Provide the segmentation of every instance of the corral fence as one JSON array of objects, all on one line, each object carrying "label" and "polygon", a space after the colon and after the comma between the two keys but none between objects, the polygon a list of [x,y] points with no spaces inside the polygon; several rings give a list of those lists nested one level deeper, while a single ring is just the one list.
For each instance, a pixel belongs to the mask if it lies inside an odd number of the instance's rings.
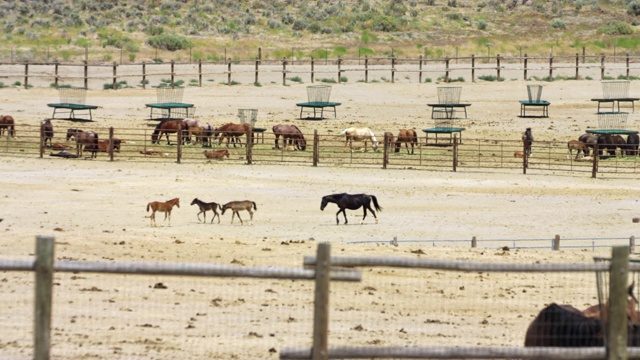
[{"label": "corral fence", "polygon": [[[181,163],[217,162],[243,164],[285,164],[319,166],[379,167],[385,169],[420,169],[442,171],[475,170],[484,171],[515,171],[525,173],[560,173],[583,174],[594,178],[598,175],[629,177],[636,177],[640,170],[640,158],[637,151],[630,152],[626,149],[618,149],[615,156],[599,150],[598,145],[586,156],[570,153],[565,142],[551,141],[534,141],[530,158],[522,155],[526,152],[520,140],[475,139],[466,137],[462,140],[454,136],[444,142],[434,143],[424,137],[419,137],[417,144],[397,147],[384,136],[375,144],[355,141],[351,144],[346,142],[344,136],[333,134],[320,134],[317,130],[306,137],[304,144],[283,144],[281,139],[277,142],[273,133],[248,133],[237,142],[220,142],[215,139],[190,137],[190,142],[183,143],[190,134],[181,132],[157,137],[157,142],[152,140],[154,128],[84,128],[98,133],[100,145],[95,158],[128,161],[173,161]],[[70,158],[91,158],[91,152],[87,150],[80,152],[73,139],[69,140],[65,129],[54,131],[54,137],[45,144],[43,126],[16,125],[16,137],[0,136],[0,154],[14,156],[56,156]],[[206,157],[204,151],[227,149],[230,155],[219,160],[212,160]],[[601,152],[601,156],[592,156]]]},{"label": "corral fence", "polygon": [[[35,260],[0,260],[0,270],[12,272],[35,272],[34,322],[33,341],[35,359],[49,359],[51,355],[51,344],[61,341],[55,337],[62,337],[59,328],[52,334],[54,274],[68,272],[75,274],[103,273],[115,275],[135,274],[139,276],[159,276],[249,278],[259,281],[270,279],[315,280],[315,290],[313,310],[313,347],[284,347],[280,352],[280,359],[386,359],[390,358],[443,359],[465,358],[472,359],[500,358],[507,359],[517,358],[524,359],[544,358],[553,359],[571,359],[640,358],[640,348],[627,347],[627,288],[630,278],[634,279],[640,268],[639,263],[629,262],[629,247],[613,247],[610,261],[596,261],[592,263],[564,263],[560,264],[522,263],[484,263],[454,260],[369,256],[332,256],[330,243],[318,244],[316,255],[304,257],[303,265],[309,269],[299,268],[233,266],[212,264],[128,262],[108,261],[95,262],[64,259],[55,261],[53,237],[38,236],[36,240]],[[532,348],[509,346],[372,346],[329,346],[334,341],[329,331],[331,309],[330,298],[339,298],[342,291],[353,292],[353,287],[331,288],[337,285],[334,281],[359,282],[363,280],[360,271],[351,268],[357,268],[370,271],[375,268],[411,269],[417,273],[430,271],[445,272],[450,279],[456,274],[506,274],[533,273],[542,277],[555,273],[564,276],[571,274],[608,274],[608,289],[603,289],[609,296],[606,307],[600,302],[602,312],[607,310],[608,320],[605,347],[574,348],[568,349],[540,347]],[[413,296],[408,289],[396,289],[403,296]],[[378,317],[386,317],[384,310]],[[468,322],[464,330],[473,325]],[[367,287],[370,293],[376,289]],[[388,304],[388,312],[394,307]],[[437,327],[439,323],[435,322],[431,325]]]},{"label": "corral fence", "polygon": [[57,88],[61,86],[83,87],[87,89],[115,89],[131,86],[149,87],[168,86],[204,86],[209,82],[231,85],[239,83],[282,83],[308,81],[312,83],[317,81],[328,82],[416,82],[420,83],[430,81],[434,78],[447,82],[468,78],[473,82],[479,79],[490,78],[495,80],[540,78],[552,80],[556,77],[578,79],[597,77],[601,80],[609,78],[629,78],[640,75],[640,55],[589,55],[577,53],[571,56],[554,54],[537,56],[522,55],[512,56],[467,56],[436,58],[421,57],[415,58],[379,57],[323,59],[291,59],[269,60],[265,59],[185,62],[153,63],[144,62],[134,64],[76,63],[48,62],[0,63],[0,79],[5,79],[8,83],[27,88],[33,86],[42,87],[49,86]]}]

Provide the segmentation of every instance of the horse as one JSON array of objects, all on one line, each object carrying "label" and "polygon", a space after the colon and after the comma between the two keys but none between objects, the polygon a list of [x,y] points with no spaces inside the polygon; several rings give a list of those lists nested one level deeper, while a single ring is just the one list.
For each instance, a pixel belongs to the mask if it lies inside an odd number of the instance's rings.
[{"label": "horse", "polygon": [[602,134],[598,136],[597,140],[598,148],[598,155],[601,156],[603,155],[603,151],[606,150],[609,156],[616,157],[616,151],[618,147],[621,149],[621,156],[625,157],[624,156],[624,152],[627,147],[626,140],[619,135]]},{"label": "horse", "polygon": [[247,200],[243,201],[232,201],[227,203],[222,206],[222,215],[224,215],[225,211],[229,209],[232,211],[232,219],[231,223],[233,224],[234,218],[236,214],[243,225],[243,222],[239,215],[239,211],[245,210],[249,212],[250,216],[250,224],[252,225],[253,212],[252,209],[257,211],[256,203],[254,201]]},{"label": "horse", "polygon": [[394,146],[395,142],[394,140],[394,136],[392,132],[384,132],[384,134],[383,135],[386,148],[390,149]]},{"label": "horse", "polygon": [[576,159],[578,159],[580,155],[581,151],[583,155],[584,156],[588,155],[589,151],[587,146],[584,142],[577,140],[569,140],[567,144],[568,150],[570,151],[570,155],[572,155],[572,151],[575,150],[577,151],[576,155]]},{"label": "horse", "polygon": [[[232,138],[235,139],[234,146],[236,148],[236,143],[241,144],[240,137],[250,132],[251,128],[251,123],[228,123],[214,129],[213,134],[214,139],[219,136],[219,141],[218,145],[221,145],[225,137],[227,138],[227,147],[229,146],[229,142]],[[248,139],[248,143],[252,141],[252,139]]]},{"label": "horse", "polygon": [[401,143],[404,142],[408,155],[409,153],[408,143],[412,144],[411,145],[411,154],[414,154],[414,144],[417,145],[418,141],[418,137],[417,132],[413,129],[400,129],[395,144],[395,148],[394,152],[397,153],[399,152],[401,147]]},{"label": "horse", "polygon": [[[626,310],[627,317],[630,322],[634,324],[638,323],[639,319],[639,315],[637,309],[639,303],[634,293],[634,287],[635,283],[632,283],[628,288],[628,298]],[[608,302],[601,307],[600,305],[594,305],[582,311],[582,315],[586,317],[601,320],[606,324],[608,323],[607,315],[609,306]]]},{"label": "horse", "polygon": [[218,225],[220,222],[220,216],[217,211],[218,209],[222,209],[222,208],[218,203],[214,202],[204,202],[198,199],[199,198],[194,198],[192,202],[191,201],[191,205],[196,205],[198,206],[200,211],[197,215],[199,222],[200,220],[199,216],[202,212],[204,215],[204,222],[206,222],[206,211],[211,210],[214,214],[211,223],[213,223],[213,221],[216,217],[217,215],[218,219]]},{"label": "horse", "polygon": [[636,156],[639,154],[639,150],[640,136],[637,134],[629,134],[626,141],[627,145],[627,155],[632,156]]},{"label": "horse", "polygon": [[168,222],[170,227],[170,220],[172,208],[175,206],[180,207],[179,198],[174,198],[165,202],[154,201],[147,204],[146,210],[148,213],[151,208],[152,212],[150,217],[152,226],[157,226],[155,218],[155,212],[165,212],[165,217],[163,221],[167,220],[167,216],[169,220]]},{"label": "horse", "polygon": [[209,123],[205,123],[207,124],[202,125],[202,132],[201,137],[202,143],[202,147],[212,147],[211,137],[212,138],[213,137],[214,127]]},{"label": "horse", "polygon": [[531,131],[531,128],[526,128],[525,132],[523,133],[521,138],[524,145],[524,151],[527,157],[531,156],[532,151],[531,150],[532,144],[534,140],[534,138]]},{"label": "horse", "polygon": [[50,148],[52,145],[52,139],[54,135],[54,131],[53,126],[50,119],[46,119],[42,124],[42,132],[43,144],[46,148],[48,140]]},{"label": "horse", "polygon": [[364,213],[361,223],[362,225],[367,215],[367,209],[372,213],[375,219],[376,223],[379,223],[375,212],[370,206],[372,200],[376,210],[380,211],[383,209],[379,205],[377,199],[374,195],[362,194],[355,194],[355,195],[344,193],[340,193],[338,194],[333,194],[322,197],[321,206],[320,208],[322,212],[328,203],[334,203],[339,207],[339,211],[336,214],[336,221],[339,225],[339,219],[338,215],[342,212],[345,220],[345,226],[348,222],[345,211],[346,209],[353,210],[357,210],[362,206]]},{"label": "horse", "polygon": [[206,151],[206,150],[203,152],[206,158],[209,159],[222,159],[225,155],[228,159],[229,157],[229,151],[225,149],[215,149],[217,150]]},{"label": "horse", "polygon": [[587,147],[587,152],[586,150],[585,156],[589,156],[589,152],[588,148],[594,149],[597,143],[598,136],[593,134],[585,133],[578,138],[578,140],[583,142]]},{"label": "horse", "polygon": [[293,125],[287,125],[279,124],[273,126],[272,130],[275,135],[275,148],[279,150],[279,137],[282,136],[283,142],[283,147],[286,147],[287,143],[292,146],[295,143],[297,149],[303,151],[306,149],[306,141],[301,131],[297,126]]},{"label": "horse", "polygon": [[13,117],[9,115],[0,115],[0,135],[4,135],[4,130],[7,129],[7,132],[8,136],[15,137],[15,122]]},{"label": "horse", "polygon": [[339,135],[345,135],[346,138],[345,143],[345,148],[349,144],[351,148],[354,140],[364,142],[365,150],[366,152],[367,145],[367,141],[371,140],[374,151],[378,149],[378,142],[373,132],[370,128],[355,128],[351,127],[346,129],[342,131]]},{"label": "horse", "polygon": [[67,130],[66,141],[68,141],[72,138],[74,138],[76,142],[77,155],[82,156],[83,145],[88,150],[90,150],[92,154],[91,157],[97,157],[97,151],[99,150],[98,141],[98,134],[93,131],[85,131],[78,129],[70,128]]},{"label": "horse", "polygon": [[[179,131],[183,131],[182,134],[188,132],[189,127],[181,120],[168,120],[160,122],[155,128],[151,136],[152,144],[157,143],[159,144],[163,134],[166,136],[167,141],[167,145],[170,145],[170,141],[169,136],[170,133],[178,133]],[[183,145],[186,137],[182,136],[182,143]]]},{"label": "horse", "polygon": [[[99,140],[98,143],[98,151],[101,152],[108,152],[109,150],[109,140]],[[114,138],[112,139],[113,143],[113,150],[116,152],[120,152],[121,146],[121,145],[124,141],[120,139]]]},{"label": "horse", "polygon": [[[202,132],[202,124],[197,119],[191,118],[185,118],[181,120],[185,126],[185,129],[189,129],[185,133],[184,137],[185,143],[196,143],[199,139],[198,135]],[[196,137],[195,141],[192,140],[192,136]]]}]

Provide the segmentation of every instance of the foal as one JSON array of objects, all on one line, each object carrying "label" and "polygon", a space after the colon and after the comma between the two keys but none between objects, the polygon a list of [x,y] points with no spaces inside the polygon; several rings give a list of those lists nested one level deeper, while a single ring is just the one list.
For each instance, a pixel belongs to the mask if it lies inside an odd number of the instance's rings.
[{"label": "foal", "polygon": [[250,225],[252,225],[253,212],[252,209],[257,211],[256,203],[249,200],[243,201],[232,201],[227,203],[222,206],[222,215],[224,215],[225,211],[228,209],[232,210],[232,219],[231,223],[233,224],[234,218],[236,214],[243,225],[243,222],[239,215],[239,211],[245,210],[250,213]]},{"label": "foal", "polygon": [[218,225],[220,222],[220,217],[217,211],[218,208],[222,209],[222,208],[218,203],[212,202],[204,202],[198,199],[199,198],[194,198],[192,202],[191,201],[191,205],[198,205],[200,211],[197,215],[199,222],[200,220],[199,216],[202,212],[204,215],[204,222],[206,222],[206,211],[209,210],[213,211],[214,214],[212,219],[211,224],[217,215],[218,219]]},{"label": "foal", "polygon": [[151,226],[157,226],[155,218],[155,212],[165,212],[165,217],[163,221],[169,219],[169,227],[170,225],[170,221],[171,211],[174,206],[180,207],[179,198],[175,198],[164,202],[153,201],[147,204],[147,213],[151,208],[152,212],[151,217]]}]

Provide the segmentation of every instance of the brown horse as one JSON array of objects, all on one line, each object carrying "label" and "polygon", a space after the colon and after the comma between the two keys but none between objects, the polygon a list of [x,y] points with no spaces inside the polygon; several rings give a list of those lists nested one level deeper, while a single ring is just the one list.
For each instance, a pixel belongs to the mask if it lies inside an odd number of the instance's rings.
[{"label": "brown horse", "polygon": [[243,201],[232,201],[227,203],[222,206],[222,215],[224,215],[225,211],[229,209],[232,210],[232,219],[231,223],[233,224],[234,218],[236,214],[243,225],[243,222],[239,215],[239,211],[245,210],[250,213],[250,224],[252,225],[253,212],[252,209],[257,211],[256,203],[249,200]]},{"label": "brown horse", "polygon": [[167,120],[161,122],[155,127],[154,131],[151,136],[152,144],[157,143],[159,144],[163,134],[166,136],[167,141],[167,145],[170,145],[170,141],[169,136],[170,133],[177,133],[181,131],[182,144],[184,144],[189,127],[181,120]]},{"label": "brown horse", "polygon": [[15,137],[15,122],[13,117],[9,115],[0,115],[0,135],[4,135],[4,130],[7,129],[7,132],[8,136]]},{"label": "brown horse", "polygon": [[222,160],[225,155],[228,159],[229,157],[229,151],[225,149],[218,149],[209,151],[205,150],[203,153],[207,159],[216,159],[220,160],[221,158]]},{"label": "brown horse", "polygon": [[411,154],[414,154],[414,145],[417,145],[418,141],[418,137],[417,132],[413,129],[400,129],[395,144],[395,148],[394,152],[396,153],[400,152],[401,144],[403,141],[408,154],[409,152],[408,144],[411,144]]},{"label": "brown horse", "polygon": [[170,219],[172,208],[175,206],[180,207],[179,198],[175,198],[164,202],[154,201],[147,204],[147,209],[146,207],[147,213],[151,208],[152,212],[150,217],[152,226],[157,226],[155,218],[155,212],[165,212],[165,217],[163,221],[169,219],[168,223],[170,224]]},{"label": "brown horse", "polygon": [[302,133],[297,126],[293,125],[286,125],[280,124],[272,126],[272,130],[275,135],[275,148],[279,150],[279,139],[282,135],[283,143],[283,147],[286,147],[288,143],[288,145],[293,145],[295,142],[296,149],[303,151],[306,149],[306,141]]},{"label": "brown horse", "polygon": [[97,157],[97,153],[99,149],[98,142],[98,134],[93,131],[82,131],[84,130],[70,128],[67,132],[66,139],[68,142],[71,138],[75,138],[76,144],[77,155],[82,157],[82,151],[84,146],[86,146],[86,149],[91,151],[92,154],[91,157]]},{"label": "brown horse", "polygon": [[[251,129],[251,123],[228,123],[214,129],[213,134],[214,139],[219,136],[219,145],[221,145],[224,139],[227,138],[227,147],[229,146],[229,142],[232,138],[235,139],[234,146],[236,148],[236,143],[241,144],[240,137],[248,133]],[[248,143],[252,142],[252,139],[250,139],[246,142]]]},{"label": "brown horse", "polygon": [[49,143],[49,147],[53,146],[52,145],[52,139],[54,135],[54,131],[53,126],[49,118],[42,123],[42,131],[43,145],[47,147],[47,140]]}]

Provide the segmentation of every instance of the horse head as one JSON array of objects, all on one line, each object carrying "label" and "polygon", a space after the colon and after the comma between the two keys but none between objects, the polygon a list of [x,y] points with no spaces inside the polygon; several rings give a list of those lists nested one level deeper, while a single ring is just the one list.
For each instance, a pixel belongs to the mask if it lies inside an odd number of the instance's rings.
[{"label": "horse head", "polygon": [[368,129],[367,129],[371,140],[373,144],[373,149],[376,150],[378,149],[379,143],[376,138],[372,130]]},{"label": "horse head", "polygon": [[76,129],[70,129],[72,128],[68,129],[66,136],[66,141],[68,141],[73,137],[75,137],[75,135],[78,130]]},{"label": "horse head", "polygon": [[329,202],[329,196],[324,196],[323,198],[322,196],[321,206],[320,208],[322,212],[326,206]]}]

